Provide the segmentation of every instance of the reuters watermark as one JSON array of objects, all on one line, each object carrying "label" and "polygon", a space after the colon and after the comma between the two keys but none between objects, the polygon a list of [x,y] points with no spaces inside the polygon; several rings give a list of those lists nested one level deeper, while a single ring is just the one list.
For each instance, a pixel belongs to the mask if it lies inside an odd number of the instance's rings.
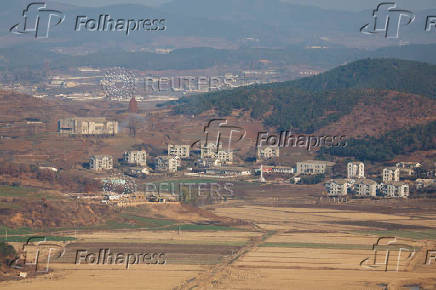
[{"label": "reuters watermark", "polygon": [[233,196],[234,194],[233,188],[235,184],[231,183],[181,183],[167,182],[162,183],[146,183],[145,188],[146,193],[156,194],[160,195],[162,193],[168,193],[175,196],[183,196],[185,192],[191,195],[196,195],[199,197],[213,197],[220,198],[226,196]]},{"label": "reuters watermark", "polygon": [[283,131],[277,134],[271,134],[267,132],[259,132],[257,137],[256,144],[256,148],[264,146],[269,146],[283,148],[291,148],[289,147],[298,148],[306,148],[307,151],[310,151],[316,148],[325,147],[346,147],[348,144],[346,140],[347,136],[331,136],[327,135],[323,136],[307,135],[302,135],[292,134],[291,131]]},{"label": "reuters watermark", "polygon": [[205,92],[214,91],[222,89],[228,89],[235,88],[242,85],[242,81],[238,81],[238,78],[234,77],[208,76],[176,76],[174,77],[148,77],[144,78],[144,88],[145,92],[149,93],[162,92],[178,92],[182,91],[187,92]]}]

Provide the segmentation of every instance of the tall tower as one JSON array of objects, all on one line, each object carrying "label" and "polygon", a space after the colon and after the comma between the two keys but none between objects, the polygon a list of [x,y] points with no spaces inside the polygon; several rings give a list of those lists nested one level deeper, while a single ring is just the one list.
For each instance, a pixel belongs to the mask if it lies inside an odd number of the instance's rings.
[{"label": "tall tower", "polygon": [[263,176],[263,164],[261,164],[261,166],[260,171],[261,169],[260,181],[261,183],[265,183],[266,181],[264,177]]},{"label": "tall tower", "polygon": [[131,113],[137,113],[138,111],[138,104],[135,98],[136,97],[132,97],[129,103],[128,112]]}]

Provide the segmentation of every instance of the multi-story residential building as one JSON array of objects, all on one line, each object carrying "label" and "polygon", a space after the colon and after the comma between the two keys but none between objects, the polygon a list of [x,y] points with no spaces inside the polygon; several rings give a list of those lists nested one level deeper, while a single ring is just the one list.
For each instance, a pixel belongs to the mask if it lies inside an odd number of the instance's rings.
[{"label": "multi-story residential building", "polygon": [[216,157],[216,163],[219,163],[220,165],[231,164],[233,163],[233,153],[232,151],[220,150],[219,150]]},{"label": "multi-story residential building", "polygon": [[142,150],[143,151],[132,151],[124,152],[123,159],[126,162],[130,164],[133,164],[141,166],[145,166],[147,165],[146,158],[147,154],[146,151]]},{"label": "multi-story residential building", "polygon": [[89,165],[90,169],[97,171],[114,169],[113,168],[113,160],[112,156],[108,155],[95,155],[91,157],[89,161]]},{"label": "multi-story residential building", "polygon": [[190,145],[168,145],[168,156],[177,156],[181,158],[189,158],[190,154]]},{"label": "multi-story residential building", "polygon": [[408,184],[401,182],[395,181],[393,182],[388,182],[381,184],[381,192],[387,197],[398,197],[407,198],[409,195],[409,188]]},{"label": "multi-story residential building", "polygon": [[181,161],[180,157],[176,156],[175,157],[167,156],[160,156],[158,157],[157,158],[156,169],[159,171],[166,171],[171,173],[175,173],[181,165]]},{"label": "multi-story residential building", "polygon": [[[220,148],[217,148],[217,145],[213,143],[208,143],[201,147],[201,159],[210,158],[215,159],[217,155]],[[220,146],[218,147],[223,147],[221,146]]]},{"label": "multi-story residential building", "polygon": [[364,163],[360,162],[349,162],[347,165],[347,177],[348,179],[352,179],[354,178],[356,179],[365,178],[364,171]]},{"label": "multi-story residential building", "polygon": [[232,164],[233,162],[233,152],[231,151],[223,150],[221,145],[217,149],[217,145],[213,143],[209,143],[201,148],[201,157],[202,161],[207,159],[212,160],[214,165],[219,166],[226,164]]},{"label": "multi-story residential building", "polygon": [[396,167],[387,167],[389,168],[384,168],[382,174],[382,179],[384,183],[389,182],[394,182],[399,181],[400,177],[400,169]]},{"label": "multi-story residential building", "polygon": [[328,167],[332,167],[336,164],[333,162],[314,160],[309,160],[307,161],[301,162],[297,162],[297,174],[305,174],[310,175],[321,174],[325,174]]},{"label": "multi-story residential building", "polygon": [[374,181],[369,179],[358,179],[354,185],[354,189],[358,196],[368,196],[375,197],[377,192],[377,182]]},{"label": "multi-story residential building", "polygon": [[260,160],[267,160],[275,158],[278,158],[280,153],[279,151],[279,147],[277,146],[259,146],[257,149],[257,159]]},{"label": "multi-story residential building", "polygon": [[60,134],[77,135],[114,135],[118,134],[118,122],[114,121],[106,120],[106,118],[72,118],[62,119],[58,121],[58,130]]},{"label": "multi-story residential building", "polygon": [[325,187],[329,196],[346,196],[348,192],[349,182],[345,179],[332,179],[325,183]]}]

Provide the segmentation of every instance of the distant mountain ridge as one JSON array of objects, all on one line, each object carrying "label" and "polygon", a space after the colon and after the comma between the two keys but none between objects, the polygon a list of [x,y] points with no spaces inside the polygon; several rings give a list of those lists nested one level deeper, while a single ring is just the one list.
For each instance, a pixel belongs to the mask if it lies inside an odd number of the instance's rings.
[{"label": "distant mountain ridge", "polygon": [[[396,91],[406,93],[389,99],[394,102],[398,101],[407,107],[418,103],[422,106],[423,118],[430,117],[434,114],[436,99],[436,66],[418,62],[393,59],[363,59],[337,68],[317,76],[287,82],[239,88],[233,90],[217,92],[190,97],[181,98],[174,108],[175,113],[199,114],[205,111],[214,110],[220,115],[225,116],[236,110],[248,111],[253,118],[260,119],[268,126],[283,129],[293,128],[302,132],[309,133],[319,130],[338,121],[343,117],[351,113],[357,104],[371,100],[373,106],[387,97],[386,91]],[[407,94],[422,95],[417,97],[416,103],[408,104]]]}]

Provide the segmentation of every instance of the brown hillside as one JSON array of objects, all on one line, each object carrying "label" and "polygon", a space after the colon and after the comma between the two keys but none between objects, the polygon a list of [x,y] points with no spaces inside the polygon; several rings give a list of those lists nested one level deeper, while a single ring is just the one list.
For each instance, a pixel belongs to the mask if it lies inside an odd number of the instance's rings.
[{"label": "brown hillside", "polygon": [[318,130],[317,134],[321,135],[326,134],[351,137],[379,136],[389,131],[397,129],[411,127],[420,124],[424,124],[436,120],[436,101],[425,97],[397,92],[391,91],[385,91],[383,94],[376,97],[368,97],[358,103],[353,109],[351,113],[343,117],[338,121]]}]

